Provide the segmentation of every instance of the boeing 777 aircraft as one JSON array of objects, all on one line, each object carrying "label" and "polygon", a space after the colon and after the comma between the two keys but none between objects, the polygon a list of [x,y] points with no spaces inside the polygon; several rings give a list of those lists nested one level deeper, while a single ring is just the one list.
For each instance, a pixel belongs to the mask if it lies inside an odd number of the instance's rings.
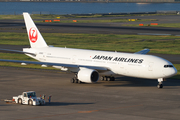
[{"label": "boeing 777 aircraft", "polygon": [[163,83],[164,79],[172,76],[176,74],[177,72],[176,68],[174,67],[172,63],[162,58],[155,56],[149,55],[145,55],[151,50],[145,49],[141,51],[135,53],[131,53],[111,52],[105,51],[87,50],[79,49],[65,48],[48,46],[39,31],[28,13],[23,13],[25,22],[28,35],[31,48],[23,48],[23,51],[12,50],[2,49],[1,50],[11,51],[24,53],[29,56],[39,61],[40,62],[28,61],[12,60],[8,60],[0,59],[0,61],[13,62],[23,63],[28,64],[39,64],[43,66],[52,66],[59,69],[63,70],[67,70],[75,73],[75,77],[71,79],[71,83],[79,83],[83,82],[88,83],[94,83],[98,81],[100,75],[102,80],[106,80],[113,81],[115,75],[120,75],[134,77],[152,79],[157,79],[159,83],[157,88],[163,88]]}]

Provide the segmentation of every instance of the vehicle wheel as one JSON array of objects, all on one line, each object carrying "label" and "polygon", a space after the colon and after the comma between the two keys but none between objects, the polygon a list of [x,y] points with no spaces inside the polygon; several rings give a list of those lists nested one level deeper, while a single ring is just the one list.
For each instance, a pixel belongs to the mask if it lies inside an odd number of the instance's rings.
[{"label": "vehicle wheel", "polygon": [[157,88],[158,87],[159,88],[163,88],[163,84],[158,84]]},{"label": "vehicle wheel", "polygon": [[20,97],[18,100],[18,104],[22,104],[22,99]]},{"label": "vehicle wheel", "polygon": [[33,105],[33,104],[32,100],[29,100],[28,103],[29,105]]}]

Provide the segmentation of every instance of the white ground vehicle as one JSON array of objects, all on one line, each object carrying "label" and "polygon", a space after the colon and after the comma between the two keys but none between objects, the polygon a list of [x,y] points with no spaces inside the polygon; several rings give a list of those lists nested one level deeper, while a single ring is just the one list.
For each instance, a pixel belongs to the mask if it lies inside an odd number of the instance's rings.
[{"label": "white ground vehicle", "polygon": [[40,105],[45,104],[45,100],[39,97],[36,97],[36,95],[35,91],[26,91],[28,92],[23,92],[22,95],[16,96],[13,97],[13,101],[15,101],[15,102],[20,104],[35,105]]}]

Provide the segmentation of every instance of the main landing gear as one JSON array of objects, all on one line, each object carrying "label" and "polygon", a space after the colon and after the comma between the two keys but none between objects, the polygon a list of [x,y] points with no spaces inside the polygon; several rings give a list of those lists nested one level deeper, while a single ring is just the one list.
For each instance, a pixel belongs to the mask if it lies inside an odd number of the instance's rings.
[{"label": "main landing gear", "polygon": [[165,81],[165,79],[161,78],[159,78],[158,81],[159,82],[157,86],[159,89],[162,88],[163,88],[163,81]]},{"label": "main landing gear", "polygon": [[77,79],[77,74],[74,75],[76,76],[71,79],[71,83],[77,83],[81,84],[82,82],[81,81]]},{"label": "main landing gear", "polygon": [[115,77],[107,76],[101,76],[101,80],[104,81],[115,81]]}]

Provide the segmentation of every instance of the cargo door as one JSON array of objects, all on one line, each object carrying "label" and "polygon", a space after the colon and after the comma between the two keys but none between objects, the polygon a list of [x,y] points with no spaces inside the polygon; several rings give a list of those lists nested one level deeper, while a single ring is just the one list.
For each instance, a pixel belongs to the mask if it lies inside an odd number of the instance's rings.
[{"label": "cargo door", "polygon": [[46,53],[44,52],[39,52],[39,54],[37,56],[40,61],[46,61]]}]

